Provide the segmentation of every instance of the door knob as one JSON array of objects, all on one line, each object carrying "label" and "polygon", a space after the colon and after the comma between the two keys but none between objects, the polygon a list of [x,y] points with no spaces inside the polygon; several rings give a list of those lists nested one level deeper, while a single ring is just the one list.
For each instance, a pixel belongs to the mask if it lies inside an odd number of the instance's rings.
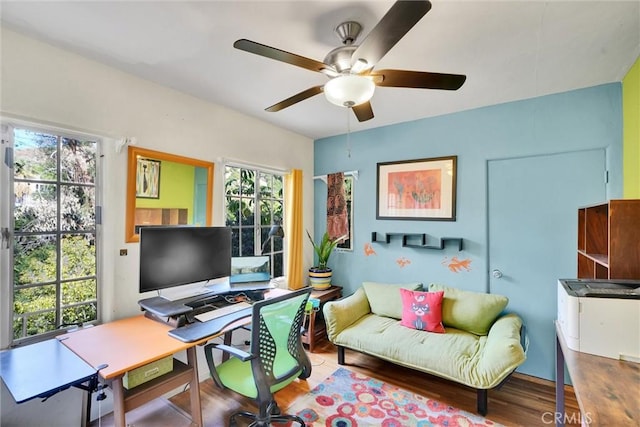
[{"label": "door knob", "polygon": [[499,279],[503,277],[503,273],[499,270],[498,269],[494,269],[492,272],[492,276],[497,279]]}]

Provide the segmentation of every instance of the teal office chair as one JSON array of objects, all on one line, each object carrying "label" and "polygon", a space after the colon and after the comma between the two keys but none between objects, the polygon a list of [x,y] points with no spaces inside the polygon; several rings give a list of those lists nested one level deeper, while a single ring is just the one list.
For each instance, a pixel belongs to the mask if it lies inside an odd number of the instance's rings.
[{"label": "teal office chair", "polygon": [[[204,349],[206,358],[212,378],[219,387],[230,389],[257,402],[260,412],[256,414],[240,410],[230,416],[230,426],[236,426],[236,417],[244,417],[252,420],[250,426],[267,427],[274,423],[294,421],[305,427],[304,420],[297,416],[282,414],[272,394],[287,386],[297,378],[306,379],[311,375],[311,365],[302,345],[301,332],[305,308],[311,289],[306,288],[275,298],[253,303],[250,350],[247,352],[225,344],[207,344]],[[214,348],[230,354],[234,356],[216,366],[212,354]]]}]

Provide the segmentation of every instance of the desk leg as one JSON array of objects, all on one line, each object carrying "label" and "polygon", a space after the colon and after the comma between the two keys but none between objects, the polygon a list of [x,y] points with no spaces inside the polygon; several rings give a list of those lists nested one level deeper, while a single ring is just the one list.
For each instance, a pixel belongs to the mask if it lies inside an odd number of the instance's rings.
[{"label": "desk leg", "polygon": [[187,349],[187,358],[189,366],[193,369],[190,387],[191,413],[192,422],[198,426],[203,426],[200,397],[198,372],[196,348],[197,347],[193,346]]},{"label": "desk leg", "polygon": [[556,406],[555,411],[556,427],[563,427],[564,425],[565,402],[564,387],[565,380],[564,375],[564,357],[561,346],[559,337],[556,334],[556,387],[555,391],[556,397]]},{"label": "desk leg", "polygon": [[122,380],[122,376],[118,376],[112,380],[111,386],[112,388],[114,403],[114,427],[126,427],[125,412],[124,393],[124,389]]},{"label": "desk leg", "polygon": [[[233,331],[229,331],[224,333],[223,343],[226,345],[231,346],[232,342],[232,335]],[[228,352],[224,351],[222,354],[221,358],[222,362],[226,361],[230,358],[230,354]]]},{"label": "desk leg", "polygon": [[308,338],[309,352],[312,353],[314,352],[315,344],[315,322],[316,312],[313,308],[308,316],[310,316],[309,323],[309,329],[307,332]]}]

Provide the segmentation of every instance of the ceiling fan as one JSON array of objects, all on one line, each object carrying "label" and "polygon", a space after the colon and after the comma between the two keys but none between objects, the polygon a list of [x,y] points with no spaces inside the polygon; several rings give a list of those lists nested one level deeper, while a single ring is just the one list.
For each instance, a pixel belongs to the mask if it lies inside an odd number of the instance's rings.
[{"label": "ceiling fan", "polygon": [[327,75],[331,79],[324,85],[313,86],[265,109],[270,112],[276,112],[323,92],[329,101],[336,105],[351,108],[360,122],[372,119],[374,115],[369,101],[373,95],[376,86],[452,90],[458,90],[466,80],[465,75],[389,69],[373,71],[374,65],[431,9],[431,3],[426,0],[398,0],[358,46],[355,42],[362,28],[359,23],[352,21],[342,23],[335,30],[343,42],[343,46],[338,47],[329,52],[322,62],[245,39],[237,40],[234,44],[235,48]]}]

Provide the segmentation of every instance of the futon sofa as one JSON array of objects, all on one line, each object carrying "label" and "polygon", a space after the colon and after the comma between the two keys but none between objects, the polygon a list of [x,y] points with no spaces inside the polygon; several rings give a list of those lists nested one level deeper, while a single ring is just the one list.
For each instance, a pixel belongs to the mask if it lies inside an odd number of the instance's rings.
[{"label": "futon sofa", "polygon": [[[526,338],[522,321],[515,313],[507,314],[503,312],[508,302],[505,296],[472,292],[435,284],[429,285],[428,292],[424,292],[420,283],[408,284],[392,284],[365,282],[355,293],[343,299],[326,303],[323,308],[329,340],[338,347],[338,364],[345,365],[345,348],[378,357],[394,363],[456,382],[477,390],[477,412],[485,416],[488,409],[487,395],[489,390],[502,384],[513,371],[526,360]],[[424,320],[415,316],[427,312],[436,317],[441,311],[441,323],[430,323],[436,332],[426,331]],[[440,294],[440,304],[431,298]]]}]

